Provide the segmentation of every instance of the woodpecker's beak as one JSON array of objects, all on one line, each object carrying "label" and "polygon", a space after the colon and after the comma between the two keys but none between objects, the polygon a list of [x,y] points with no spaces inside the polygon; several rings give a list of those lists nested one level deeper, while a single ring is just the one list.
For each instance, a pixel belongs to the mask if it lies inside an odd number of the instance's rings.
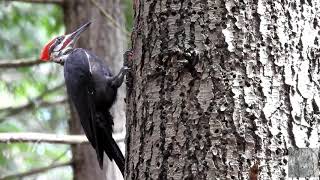
[{"label": "woodpecker's beak", "polygon": [[69,43],[72,47],[75,44],[79,37],[81,33],[87,29],[88,29],[89,25],[90,27],[91,22],[89,22],[85,24],[79,28],[75,31],[67,35],[66,36],[68,40],[69,41],[71,42]]}]

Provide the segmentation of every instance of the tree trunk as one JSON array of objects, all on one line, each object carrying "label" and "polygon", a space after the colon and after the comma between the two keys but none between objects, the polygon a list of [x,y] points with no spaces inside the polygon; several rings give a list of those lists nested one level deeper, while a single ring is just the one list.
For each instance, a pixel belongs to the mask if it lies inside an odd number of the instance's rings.
[{"label": "tree trunk", "polygon": [[[149,1],[136,1],[135,30],[133,34],[133,47],[134,51],[131,77],[129,77],[127,97],[127,133],[126,163],[127,179],[251,179],[284,179],[292,176],[288,170],[289,151],[299,148],[310,148],[318,147],[318,129],[320,97],[319,70],[319,23],[320,3],[313,1],[255,0],[207,1],[171,1],[167,0],[161,1],[151,0]],[[193,69],[194,60],[199,57],[199,61]]]},{"label": "tree trunk", "polygon": [[[93,4],[91,0],[65,0],[64,5],[64,20],[66,27],[66,32],[71,32],[81,25],[91,20],[92,23],[87,31],[82,34],[78,41],[77,46],[83,48],[90,50],[100,57],[106,60],[114,74],[117,73],[122,65],[122,56],[125,44],[125,37],[120,29],[115,27],[99,10],[99,8]],[[122,175],[114,163],[112,163],[107,157],[104,166],[104,171],[100,170],[94,149],[89,145],[78,145],[72,147],[73,157],[75,162],[73,167],[74,173],[74,179],[78,180],[99,179],[106,179],[106,173],[107,175],[107,179],[122,179]],[[95,0],[98,4],[116,20],[118,24],[123,24],[120,4],[120,0]],[[118,101],[114,106],[117,111],[113,113],[115,124],[114,128],[115,132],[122,131],[125,123],[124,106],[123,100],[124,95],[123,90],[120,90],[118,96]],[[70,124],[70,130],[72,134],[76,134],[83,133],[79,119],[76,116],[75,109],[71,107],[71,112],[72,116]]]}]

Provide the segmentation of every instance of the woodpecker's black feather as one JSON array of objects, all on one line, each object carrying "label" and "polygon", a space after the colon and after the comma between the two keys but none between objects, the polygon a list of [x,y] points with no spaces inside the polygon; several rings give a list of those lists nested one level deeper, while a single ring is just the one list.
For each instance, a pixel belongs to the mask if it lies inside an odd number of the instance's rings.
[{"label": "woodpecker's black feather", "polygon": [[103,152],[106,153],[110,160],[114,160],[123,174],[124,173],[125,161],[124,157],[117,144],[112,136],[113,126],[113,118],[109,111],[111,107],[116,99],[118,87],[122,84],[124,73],[123,68],[117,76],[113,76],[104,62],[92,53],[83,49],[77,48],[78,49],[73,49],[64,62],[64,72],[67,90],[69,96],[74,104],[79,115],[82,126],[86,135],[96,152],[100,167],[102,168],[103,164]]}]

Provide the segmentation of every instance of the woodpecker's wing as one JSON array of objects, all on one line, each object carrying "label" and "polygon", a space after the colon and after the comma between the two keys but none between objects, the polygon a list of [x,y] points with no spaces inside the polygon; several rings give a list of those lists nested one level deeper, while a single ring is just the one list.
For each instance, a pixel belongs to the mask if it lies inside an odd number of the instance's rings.
[{"label": "woodpecker's wing", "polygon": [[106,152],[110,160],[114,160],[123,174],[124,174],[125,164],[125,159],[119,147],[112,137],[113,119],[109,111],[109,109],[115,100],[117,90],[110,86],[106,78],[112,76],[110,71],[104,62],[89,52],[82,49],[74,49],[64,63],[64,70],[65,78],[68,94],[76,108],[80,118],[81,123],[87,137],[94,148],[95,148],[100,167],[102,168],[103,164],[103,152]]},{"label": "woodpecker's wing", "polygon": [[64,65],[64,71],[65,81],[68,93],[71,100],[75,106],[85,133],[88,139],[96,151],[100,166],[102,166],[103,158],[103,149],[102,144],[98,143],[97,128],[97,122],[95,121],[96,109],[94,101],[94,86],[91,75],[90,71],[90,67],[87,53],[82,49],[75,49],[68,57]]}]

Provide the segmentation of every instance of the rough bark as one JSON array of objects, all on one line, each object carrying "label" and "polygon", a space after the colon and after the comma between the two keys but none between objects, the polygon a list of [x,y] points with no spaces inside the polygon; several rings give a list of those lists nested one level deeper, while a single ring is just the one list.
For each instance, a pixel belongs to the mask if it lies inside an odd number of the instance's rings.
[{"label": "rough bark", "polygon": [[[127,106],[127,179],[282,179],[288,176],[288,148],[318,147],[318,128],[320,99],[319,92],[319,23],[320,3],[315,1],[273,0],[218,0],[212,1],[188,0],[184,1],[170,0],[158,1],[154,0],[144,1],[135,1],[135,31],[132,38],[134,51],[132,73],[128,83]],[[200,59],[194,68],[186,61],[198,58],[194,50],[199,51]]]},{"label": "rough bark", "polygon": [[[104,58],[114,73],[118,71],[122,65],[122,55],[125,43],[124,42],[125,39],[120,29],[113,26],[101,13],[97,7],[93,5],[90,0],[66,0],[64,4],[64,9],[65,15],[64,19],[66,26],[66,31],[71,32],[82,24],[88,21],[93,21],[86,33],[85,31],[79,40],[77,46],[83,48],[88,49],[95,53],[99,57]],[[80,180],[97,179],[106,179],[105,172],[100,170],[97,162],[95,153],[92,147],[87,145],[77,145],[72,148],[75,161],[74,166],[74,179]],[[108,13],[112,15],[119,24],[122,24],[120,4],[120,0],[96,0]],[[114,104],[117,111],[113,113],[115,124],[114,128],[116,133],[117,131],[121,131],[125,121],[123,97],[123,91],[120,91],[118,97],[118,103]],[[121,178],[120,171],[112,167],[116,165],[110,162],[108,158],[106,158],[109,163],[104,163],[104,169],[107,169],[107,179],[112,179]],[[76,118],[74,109],[72,107],[72,116],[70,126],[72,135],[82,132],[80,121]]]}]

